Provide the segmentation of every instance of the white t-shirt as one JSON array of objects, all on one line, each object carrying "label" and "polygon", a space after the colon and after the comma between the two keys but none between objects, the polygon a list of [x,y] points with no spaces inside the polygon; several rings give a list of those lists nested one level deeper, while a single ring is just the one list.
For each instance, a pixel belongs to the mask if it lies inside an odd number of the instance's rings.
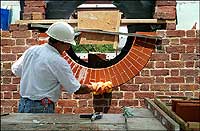
[{"label": "white t-shirt", "polygon": [[55,48],[48,44],[43,44],[45,45],[38,45],[30,47],[12,66],[12,72],[16,75],[20,77],[21,77],[20,86],[20,95],[23,97],[28,98],[34,100],[39,100],[45,97],[47,97],[54,102],[57,102],[60,96],[61,90],[61,84],[67,92],[72,93],[76,92],[80,87],[80,85],[79,81],[75,78],[73,74],[70,66],[65,59],[61,57],[59,53]]}]

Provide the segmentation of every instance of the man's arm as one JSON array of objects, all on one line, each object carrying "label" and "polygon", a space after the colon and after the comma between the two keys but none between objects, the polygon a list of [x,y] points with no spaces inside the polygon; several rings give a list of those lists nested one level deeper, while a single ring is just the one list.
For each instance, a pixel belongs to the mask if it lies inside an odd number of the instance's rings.
[{"label": "man's arm", "polygon": [[17,76],[21,77],[22,72],[22,68],[24,56],[24,53],[11,67],[11,69],[14,75],[15,74]]}]

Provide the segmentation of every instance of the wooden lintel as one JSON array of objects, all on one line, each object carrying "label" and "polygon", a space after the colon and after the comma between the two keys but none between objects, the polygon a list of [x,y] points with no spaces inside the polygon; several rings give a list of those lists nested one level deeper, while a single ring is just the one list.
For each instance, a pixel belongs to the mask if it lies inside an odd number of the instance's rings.
[{"label": "wooden lintel", "polygon": [[[150,19],[121,19],[120,24],[127,25],[134,24],[138,23],[136,24],[159,24],[172,23],[176,23],[176,21],[174,20],[166,20]],[[65,21],[71,24],[77,24],[78,22],[78,20],[76,19],[47,19],[45,20],[18,20],[14,23],[19,24],[50,24],[54,23],[58,21]]]}]

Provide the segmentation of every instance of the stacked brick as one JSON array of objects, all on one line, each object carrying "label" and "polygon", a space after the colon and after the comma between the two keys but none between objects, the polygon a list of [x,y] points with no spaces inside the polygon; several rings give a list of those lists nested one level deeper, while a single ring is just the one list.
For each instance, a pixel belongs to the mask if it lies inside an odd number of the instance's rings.
[{"label": "stacked brick", "polygon": [[23,2],[25,2],[24,8],[23,19],[26,20],[40,20],[45,18],[45,8],[46,6],[45,1],[40,0],[30,1],[27,0]]},{"label": "stacked brick", "polygon": [[[123,105],[124,106],[140,107],[144,105],[144,98],[147,97],[152,99],[159,95],[170,95],[194,97],[200,97],[200,89],[199,84],[200,80],[199,69],[200,64],[199,57],[199,30],[175,30],[174,25],[168,25],[166,30],[160,30],[156,32],[163,37],[163,41],[152,54],[148,62],[141,71],[141,72],[127,82],[115,88],[111,94],[106,94],[102,96],[94,96],[90,94],[81,95],[69,94],[63,90],[61,97],[56,105],[56,112],[61,113],[90,113],[94,111],[101,111],[111,113],[121,113]],[[11,71],[11,64],[20,57],[26,49],[33,45],[43,44],[47,41],[46,34],[43,34],[36,30],[29,30],[27,25],[12,24],[9,31],[1,31],[1,112],[17,112],[19,96],[19,86],[20,78],[14,76]],[[155,17],[161,19],[175,19],[175,1],[157,1],[157,5]],[[34,11],[44,15],[45,2],[41,1],[25,1],[24,15],[30,16],[23,19],[33,19]]]}]

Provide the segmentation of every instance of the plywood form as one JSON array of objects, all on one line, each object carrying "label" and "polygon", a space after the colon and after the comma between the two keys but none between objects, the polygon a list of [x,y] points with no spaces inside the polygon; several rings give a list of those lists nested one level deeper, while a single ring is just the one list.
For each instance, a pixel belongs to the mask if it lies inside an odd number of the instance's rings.
[{"label": "plywood form", "polygon": [[[109,9],[105,10],[99,9],[94,10],[86,9],[80,9],[82,10],[78,10],[78,29],[88,29],[101,30],[118,32],[120,24],[121,15],[119,11],[120,10],[113,9]],[[112,44],[116,45],[118,42],[118,36],[104,34],[90,33],[85,32],[81,34],[80,44]]]}]

